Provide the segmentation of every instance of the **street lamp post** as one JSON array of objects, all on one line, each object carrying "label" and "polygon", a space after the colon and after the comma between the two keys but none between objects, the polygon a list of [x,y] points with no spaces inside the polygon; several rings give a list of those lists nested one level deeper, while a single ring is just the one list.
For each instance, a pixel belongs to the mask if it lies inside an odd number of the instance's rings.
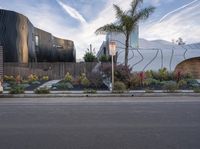
[{"label": "street lamp post", "polygon": [[114,89],[114,57],[116,54],[116,43],[113,41],[112,40],[109,44],[109,52],[112,58],[112,92]]}]

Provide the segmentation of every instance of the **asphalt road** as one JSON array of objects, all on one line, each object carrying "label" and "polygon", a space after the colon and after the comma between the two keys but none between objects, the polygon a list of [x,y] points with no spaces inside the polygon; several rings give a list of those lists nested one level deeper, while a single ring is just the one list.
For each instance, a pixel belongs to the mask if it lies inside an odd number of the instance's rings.
[{"label": "asphalt road", "polygon": [[147,98],[111,98],[107,99],[103,98],[91,98],[45,99],[0,99],[0,149],[200,149],[200,101],[199,97],[183,97]]}]

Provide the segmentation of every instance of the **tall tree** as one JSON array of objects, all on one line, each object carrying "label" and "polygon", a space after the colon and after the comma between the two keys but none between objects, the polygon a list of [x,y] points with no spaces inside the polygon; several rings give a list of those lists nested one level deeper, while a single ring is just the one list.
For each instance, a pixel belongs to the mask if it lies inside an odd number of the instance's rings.
[{"label": "tall tree", "polygon": [[105,25],[97,29],[95,33],[98,35],[99,34],[105,34],[109,32],[113,32],[122,33],[125,35],[125,58],[124,60],[125,66],[128,66],[128,60],[129,46],[129,42],[130,36],[132,31],[134,31],[138,24],[140,20],[144,20],[146,19],[154,12],[155,8],[156,7],[150,6],[145,8],[141,8],[139,9],[140,6],[143,2],[143,0],[133,0],[130,5],[131,7],[129,10],[125,11],[121,9],[118,5],[113,5],[116,12],[116,19],[117,19],[116,23],[113,23]]}]

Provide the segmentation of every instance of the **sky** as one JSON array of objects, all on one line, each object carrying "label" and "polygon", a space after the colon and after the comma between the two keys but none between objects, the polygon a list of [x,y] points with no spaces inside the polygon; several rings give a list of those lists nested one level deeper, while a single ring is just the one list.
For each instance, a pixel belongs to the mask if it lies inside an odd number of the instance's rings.
[{"label": "sky", "polygon": [[[115,16],[115,12],[113,9],[113,4],[119,5],[122,9],[126,10],[130,8],[130,4],[132,0],[0,0],[0,8],[3,9],[12,10],[23,14],[28,17],[34,26],[44,30],[50,32],[55,36],[66,39],[73,40],[75,44],[77,56],[78,59],[82,58],[89,45],[92,44],[93,48],[98,51],[100,46],[105,39],[105,35],[95,35],[95,30],[100,27],[106,24],[116,21]],[[144,21],[140,21],[139,26],[139,34],[140,38],[144,38],[150,40],[162,39],[169,41],[182,37],[185,42],[188,43],[200,42],[200,0],[144,0],[143,7],[149,6],[151,5],[156,7],[156,11],[150,16],[148,20]]]}]

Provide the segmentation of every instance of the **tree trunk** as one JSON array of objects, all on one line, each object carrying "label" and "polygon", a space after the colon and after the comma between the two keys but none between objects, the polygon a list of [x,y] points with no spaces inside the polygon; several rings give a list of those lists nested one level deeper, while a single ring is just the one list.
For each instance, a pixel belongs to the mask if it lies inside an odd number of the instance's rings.
[{"label": "tree trunk", "polygon": [[126,68],[128,65],[128,60],[129,46],[129,35],[126,35],[125,48],[125,60],[124,60]]}]

